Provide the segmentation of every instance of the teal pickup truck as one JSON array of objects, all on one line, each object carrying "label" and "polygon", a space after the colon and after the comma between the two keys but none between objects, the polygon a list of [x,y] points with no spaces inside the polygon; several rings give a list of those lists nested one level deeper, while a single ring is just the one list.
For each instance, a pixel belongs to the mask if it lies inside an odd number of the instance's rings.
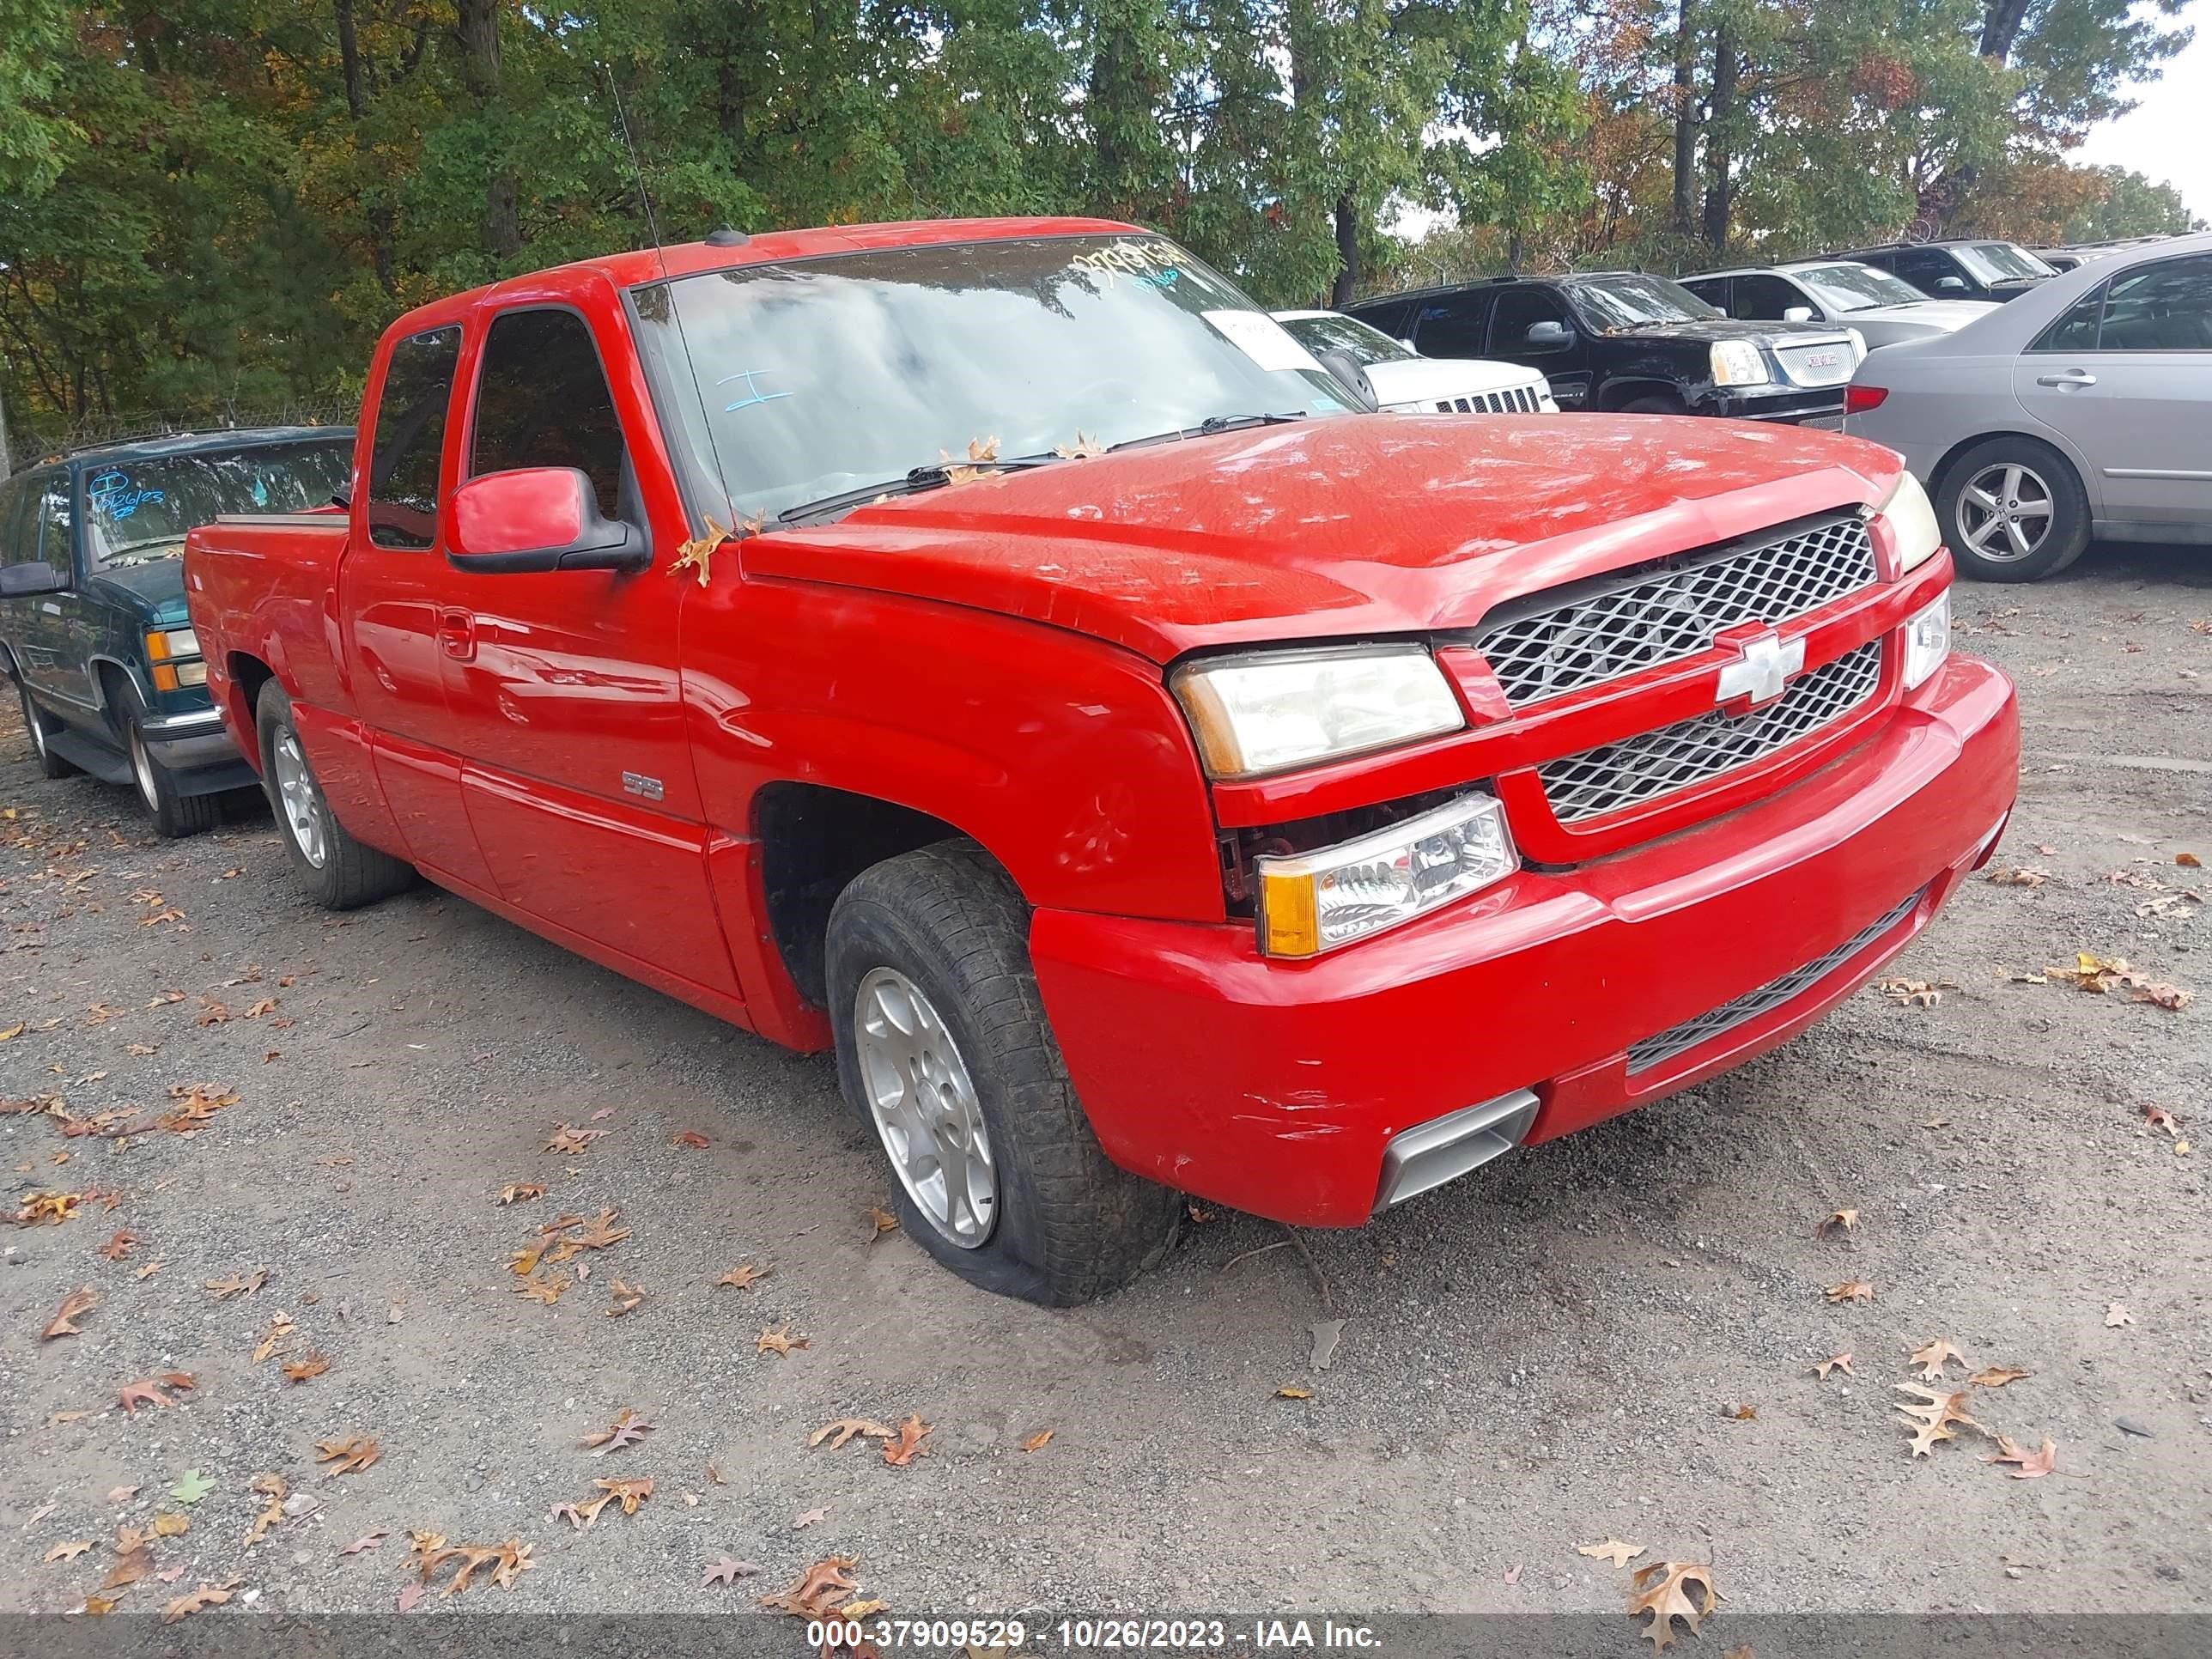
[{"label": "teal pickup truck", "polygon": [[354,444],[350,428],[279,428],[181,435],[82,451],[26,470],[0,484],[0,672],[14,683],[38,764],[50,779],[80,771],[137,789],[161,836],[192,835],[216,822],[222,792],[258,784],[256,774],[237,753],[206,691],[206,670],[186,612],[181,552],[187,531],[222,516],[298,514],[323,508],[347,488]]}]

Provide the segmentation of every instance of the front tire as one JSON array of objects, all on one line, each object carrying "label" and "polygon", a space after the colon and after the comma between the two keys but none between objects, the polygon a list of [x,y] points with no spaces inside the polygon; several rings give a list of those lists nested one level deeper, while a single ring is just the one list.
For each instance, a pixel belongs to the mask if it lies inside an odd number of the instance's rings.
[{"label": "front tire", "polygon": [[179,839],[203,833],[221,822],[222,810],[219,796],[210,794],[189,795],[180,792],[173,775],[153,754],[141,728],[149,712],[134,686],[126,685],[112,698],[135,788],[157,835],[165,839]]},{"label": "front tire", "polygon": [[79,770],[73,763],[53,752],[49,745],[46,716],[38,708],[26,687],[18,682],[18,690],[22,718],[33,747],[33,757],[41,775],[46,779],[58,780],[74,775]]},{"label": "front tire", "polygon": [[896,1177],[892,1200],[905,1233],[943,1265],[981,1288],[1048,1305],[1073,1306],[1119,1287],[1161,1261],[1172,1241],[1181,1210],[1177,1194],[1113,1165],[1092,1133],[1042,1010],[1027,950],[1029,909],[1006,873],[975,843],[954,840],[904,854],[867,869],[839,895],[828,924],[827,976],[841,1085],[848,1103],[875,1130]]},{"label": "front tire", "polygon": [[332,911],[355,908],[404,890],[417,878],[412,866],[354,839],[332,813],[300,742],[289,698],[273,678],[264,686],[257,703],[256,726],[262,762],[263,784],[298,885],[318,904]]},{"label": "front tire", "polygon": [[2030,582],[2057,574],[2072,564],[2089,545],[2091,516],[2086,493],[2072,465],[2057,450],[2036,440],[2008,435],[1986,441],[1962,453],[1943,474],[1936,501],[1941,526],[1959,570],[1980,580],[2011,583]]}]

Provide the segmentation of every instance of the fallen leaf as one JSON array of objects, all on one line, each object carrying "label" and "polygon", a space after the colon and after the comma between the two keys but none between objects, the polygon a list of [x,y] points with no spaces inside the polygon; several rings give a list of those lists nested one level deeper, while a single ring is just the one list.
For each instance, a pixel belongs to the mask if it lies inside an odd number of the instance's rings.
[{"label": "fallen leaf", "polygon": [[1721,1408],[1721,1414],[1728,1419],[1736,1421],[1752,1421],[1757,1419],[1758,1413],[1754,1407],[1736,1402],[1725,1402]]},{"label": "fallen leaf", "polygon": [[245,1542],[249,1548],[259,1543],[281,1522],[284,1515],[283,1503],[288,1490],[286,1482],[280,1477],[270,1474],[255,1478],[252,1489],[268,1500],[254,1519]]},{"label": "fallen leaf", "polygon": [[1297,1401],[1310,1400],[1314,1397],[1313,1391],[1299,1385],[1285,1384],[1274,1391],[1274,1398]]},{"label": "fallen leaf", "polygon": [[2050,871],[2035,866],[2022,866],[2015,868],[2002,868],[1990,871],[1984,879],[1995,884],[2038,888],[2052,878]]},{"label": "fallen leaf", "polygon": [[878,1238],[885,1234],[897,1230],[898,1223],[894,1216],[878,1206],[870,1205],[867,1213],[872,1230],[868,1243],[872,1244]]},{"label": "fallen leaf", "polygon": [[318,1351],[311,1351],[300,1360],[288,1363],[283,1367],[283,1375],[293,1383],[301,1383],[324,1374],[329,1370],[330,1363],[327,1356]]},{"label": "fallen leaf", "polygon": [[110,1261],[119,1261],[127,1258],[132,1247],[140,1241],[137,1235],[127,1230],[118,1230],[106,1243],[99,1248],[97,1254]]},{"label": "fallen leaf", "polygon": [[568,1155],[580,1155],[586,1151],[592,1143],[611,1133],[606,1129],[575,1128],[562,1122],[549,1140],[544,1150]]},{"label": "fallen leaf", "polygon": [[1509,1587],[1517,1586],[1522,1574],[1525,1563],[1516,1562],[1504,1571],[1502,1581]]},{"label": "fallen leaf", "polygon": [[1924,1380],[1934,1380],[1942,1376],[1948,1363],[1955,1361],[1964,1368],[1967,1363],[1962,1352],[1947,1338],[1932,1339],[1922,1348],[1911,1352],[1909,1363],[1917,1368],[1919,1376]]},{"label": "fallen leaf", "polygon": [[365,1534],[337,1552],[342,1556],[350,1556],[374,1550],[388,1534],[387,1530],[379,1529]]},{"label": "fallen leaf", "polygon": [[549,1273],[538,1274],[514,1287],[515,1293],[549,1306],[554,1304],[574,1281]]},{"label": "fallen leaf", "polygon": [[635,1443],[653,1431],[654,1425],[631,1409],[623,1408],[608,1428],[583,1437],[578,1442],[579,1446],[595,1449],[592,1455],[596,1456]]},{"label": "fallen leaf", "polygon": [[542,1197],[545,1191],[544,1186],[533,1183],[513,1183],[501,1188],[497,1202],[503,1206]]},{"label": "fallen leaf", "polygon": [[1894,1386],[1899,1390],[1920,1396],[1921,1403],[1914,1406],[1897,1401],[1896,1408],[1910,1424],[1917,1425],[1911,1444],[1914,1458],[1929,1455],[1936,1442],[1952,1440],[1951,1425],[1960,1425],[1980,1431],[1981,1427],[1965,1409],[1972,1396],[1971,1387],[1947,1393],[1903,1382]]},{"label": "fallen leaf", "polygon": [[531,1547],[512,1539],[499,1546],[453,1546],[419,1551],[419,1577],[424,1583],[442,1566],[453,1565],[456,1570],[440,1595],[448,1597],[468,1588],[475,1574],[489,1565],[495,1585],[512,1589],[522,1573],[535,1568]]},{"label": "fallen leaf", "polygon": [[331,1463],[332,1467],[325,1471],[325,1478],[365,1471],[379,1460],[380,1449],[374,1437],[349,1437],[344,1439],[317,1443],[317,1462]]},{"label": "fallen leaf", "polygon": [[1822,1380],[1826,1380],[1832,1372],[1840,1370],[1844,1375],[1856,1376],[1852,1352],[1846,1351],[1832,1356],[1826,1360],[1814,1363],[1810,1368]]},{"label": "fallen leaf", "polygon": [[701,1581],[702,1589],[719,1583],[726,1585],[732,1583],[739,1577],[755,1575],[761,1571],[757,1565],[724,1554],[721,1559],[707,1568]]},{"label": "fallen leaf", "polygon": [[420,1602],[426,1593],[424,1585],[420,1581],[410,1581],[400,1589],[395,1604],[396,1611],[402,1613],[411,1612]]},{"label": "fallen leaf", "polygon": [[165,1510],[157,1512],[153,1520],[153,1530],[156,1536],[169,1537],[182,1535],[190,1529],[190,1519],[183,1514]]},{"label": "fallen leaf", "polygon": [[118,1558],[100,1587],[103,1591],[123,1589],[143,1580],[152,1569],[153,1557],[143,1535],[126,1528],[116,1542]]},{"label": "fallen leaf", "polygon": [[[169,1373],[155,1378],[149,1378],[126,1383],[118,1391],[118,1401],[127,1413],[134,1413],[140,1404],[165,1407],[172,1406],[176,1402],[155,1386],[157,1382],[165,1382],[171,1387],[184,1389],[191,1387],[189,1376],[183,1373]],[[181,1384],[173,1380],[179,1377],[185,1378]]]},{"label": "fallen leaf", "polygon": [[595,1479],[592,1484],[617,1502],[624,1515],[635,1515],[642,1503],[650,1498],[654,1489],[654,1480],[648,1476],[624,1479]]},{"label": "fallen leaf", "polygon": [[775,1595],[760,1598],[761,1606],[808,1619],[819,1619],[835,1611],[858,1583],[849,1576],[858,1564],[855,1556],[832,1556],[811,1565],[792,1586]]},{"label": "fallen leaf", "polygon": [[2168,1109],[2152,1104],[2145,1104],[2141,1109],[2142,1114],[2153,1127],[2163,1129],[2171,1138],[2177,1137],[2184,1121]]},{"label": "fallen leaf", "polygon": [[56,1542],[42,1557],[42,1562],[47,1564],[71,1559],[93,1547],[93,1541],[89,1540]]},{"label": "fallen leaf", "polygon": [[556,1505],[549,1516],[548,1519],[567,1519],[577,1531],[591,1527],[602,1509],[613,1499],[611,1494],[604,1493],[599,1497],[579,1503],[573,1502]]},{"label": "fallen leaf", "polygon": [[103,1616],[112,1611],[117,1603],[115,1600],[88,1594],[84,1599],[80,1610],[91,1616]]},{"label": "fallen leaf", "polygon": [[289,1316],[282,1311],[272,1316],[269,1328],[252,1353],[252,1361],[257,1364],[265,1362],[290,1334],[294,1328]]},{"label": "fallen leaf", "polygon": [[[611,1286],[611,1304],[605,1311],[607,1316],[611,1318],[625,1316],[641,1306],[645,1297],[644,1286],[629,1285],[617,1279]],[[806,1346],[802,1340],[797,1346]]]},{"label": "fallen leaf", "polygon": [[[1639,1632],[1653,1641],[1655,1650],[1663,1650],[1674,1640],[1674,1620],[1683,1620],[1692,1633],[1697,1633],[1701,1617],[1711,1615],[1716,1603],[1723,1599],[1714,1586],[1709,1565],[1667,1561],[1654,1563],[1636,1571],[1632,1577],[1634,1588],[1628,1601],[1627,1613],[1633,1620],[1650,1613],[1652,1621]],[[1700,1591],[1701,1606],[1692,1601],[1691,1589]]]},{"label": "fallen leaf", "polygon": [[1864,1281],[1844,1281],[1826,1288],[1824,1294],[1829,1303],[1864,1303],[1874,1299],[1875,1291],[1871,1283]]},{"label": "fallen leaf", "polygon": [[910,1414],[899,1424],[897,1437],[882,1445],[882,1453],[884,1462],[894,1467],[902,1467],[911,1463],[925,1449],[921,1443],[931,1431],[932,1425],[923,1422],[916,1414]]},{"label": "fallen leaf", "polygon": [[682,1146],[695,1149],[707,1149],[710,1144],[708,1138],[702,1133],[692,1130],[686,1130],[678,1133],[672,1137],[672,1144]]},{"label": "fallen leaf", "polygon": [[701,537],[686,539],[680,544],[668,573],[672,577],[680,575],[687,570],[696,571],[699,586],[704,588],[709,585],[711,576],[710,563],[712,555],[729,538],[730,532],[721,528],[710,516],[706,519],[706,533]]},{"label": "fallen leaf", "polygon": [[109,1502],[112,1504],[125,1504],[134,1498],[140,1489],[137,1485],[125,1486],[121,1486],[112,1488],[106,1495]]},{"label": "fallen leaf", "polygon": [[1972,1374],[1968,1380],[1973,1386],[1993,1389],[2004,1387],[2014,1382],[2028,1378],[2033,1374],[2027,1370],[2006,1367],[1990,1367]]},{"label": "fallen leaf", "polygon": [[2172,861],[2177,866],[2193,868],[2203,867],[2203,861],[2199,855],[2192,852],[2184,851],[2176,854]]},{"label": "fallen leaf", "polygon": [[726,1272],[716,1280],[717,1285],[726,1285],[739,1288],[748,1288],[769,1274],[769,1269],[763,1267],[757,1269],[747,1263]]},{"label": "fallen leaf", "polygon": [[160,1273],[165,1265],[162,1261],[157,1260],[147,1263],[138,1268],[134,1274],[134,1278],[139,1280],[144,1280]]},{"label": "fallen leaf", "polygon": [[211,1585],[204,1582],[193,1591],[172,1600],[165,1608],[162,1620],[163,1624],[173,1624],[207,1608],[229,1601],[235,1589],[243,1580],[234,1576],[219,1585]]},{"label": "fallen leaf", "polygon": [[1077,459],[1094,457],[1106,453],[1106,446],[1085,434],[1079,428],[1073,443],[1055,446],[1053,453],[1062,459]]},{"label": "fallen leaf", "polygon": [[803,1512],[796,1516],[792,1523],[793,1529],[804,1529],[826,1520],[829,1511],[826,1508],[817,1508]]},{"label": "fallen leaf", "polygon": [[1956,984],[1949,981],[1932,981],[1893,978],[1876,981],[1875,988],[1893,1001],[1910,1006],[1931,1006],[1940,1002],[1943,992],[1961,988]]},{"label": "fallen leaf", "polygon": [[2038,1478],[2052,1473],[2055,1462],[2055,1443],[2046,1437],[2036,1451],[2029,1452],[2008,1437],[1997,1437],[1997,1455],[1983,1461],[1996,1464],[2010,1463],[2016,1466],[2010,1473],[2010,1478],[2020,1480]]},{"label": "fallen leaf", "polygon": [[2116,1328],[2131,1325],[2135,1322],[2130,1310],[2117,1301],[2108,1304],[2104,1322],[2107,1328]]},{"label": "fallen leaf", "polygon": [[214,1293],[217,1300],[228,1299],[230,1296],[258,1291],[266,1283],[267,1271],[266,1267],[255,1269],[250,1275],[234,1275],[225,1279],[204,1281],[204,1288]]},{"label": "fallen leaf", "polygon": [[771,1328],[763,1328],[757,1341],[757,1352],[772,1352],[786,1357],[795,1349],[811,1348],[811,1339],[804,1335],[793,1336],[787,1325]]},{"label": "fallen leaf", "polygon": [[1815,1236],[1824,1237],[1833,1232],[1849,1232],[1857,1226],[1860,1212],[1854,1208],[1837,1209],[1816,1224]]},{"label": "fallen leaf", "polygon": [[1595,1559],[1609,1560],[1616,1568],[1626,1567],[1632,1559],[1644,1553],[1645,1547],[1640,1544],[1632,1544],[1608,1536],[1603,1542],[1577,1546],[1577,1553]]},{"label": "fallen leaf", "polygon": [[831,1422],[812,1433],[806,1443],[810,1448],[817,1447],[828,1439],[831,1449],[840,1449],[856,1436],[885,1439],[896,1437],[897,1429],[870,1419],[844,1419]]},{"label": "fallen leaf", "polygon": [[1020,1443],[1020,1450],[1030,1453],[1041,1450],[1053,1440],[1055,1430],[1048,1428],[1035,1433]]},{"label": "fallen leaf", "polygon": [[97,1303],[97,1294],[91,1286],[80,1288],[65,1297],[41,1334],[41,1340],[51,1340],[63,1336],[82,1334],[74,1322],[89,1311]]},{"label": "fallen leaf", "polygon": [[214,1490],[216,1483],[212,1478],[195,1468],[187,1470],[178,1478],[167,1494],[172,1501],[186,1505],[196,1504]]}]

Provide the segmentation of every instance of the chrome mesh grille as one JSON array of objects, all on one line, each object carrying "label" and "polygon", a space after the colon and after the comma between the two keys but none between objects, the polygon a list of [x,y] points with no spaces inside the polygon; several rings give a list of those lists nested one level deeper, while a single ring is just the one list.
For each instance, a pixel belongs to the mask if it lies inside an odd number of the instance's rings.
[{"label": "chrome mesh grille", "polygon": [[1695,562],[1666,567],[1563,604],[1522,611],[1480,632],[1476,639],[1511,705],[1516,708],[1707,650],[1718,633],[1751,621],[1778,625],[1875,580],[1873,550],[1864,523],[1856,514],[1831,517],[1768,543]]},{"label": "chrome mesh grille", "polygon": [[1779,698],[1733,719],[1718,709],[1540,765],[1537,769],[1553,813],[1564,824],[1643,803],[1751,763],[1824,726],[1868,700],[1879,683],[1882,643],[1877,638],[1805,674],[1790,684]]},{"label": "chrome mesh grille", "polygon": [[1434,407],[1437,412],[1535,412],[1539,406],[1537,394],[1532,386],[1522,386],[1486,393],[1436,401]]},{"label": "chrome mesh grille", "polygon": [[1628,1049],[1626,1070],[1632,1076],[1691,1050],[1735,1027],[1748,1022],[1794,1000],[1902,922],[1922,901],[1925,889],[1917,891],[1828,953],[1732,1000],[1639,1042]]},{"label": "chrome mesh grille", "polygon": [[1777,347],[1777,356],[1790,383],[1804,388],[1840,385],[1850,380],[1857,362],[1854,349],[1847,342],[1833,341],[1805,345],[1783,345]]}]

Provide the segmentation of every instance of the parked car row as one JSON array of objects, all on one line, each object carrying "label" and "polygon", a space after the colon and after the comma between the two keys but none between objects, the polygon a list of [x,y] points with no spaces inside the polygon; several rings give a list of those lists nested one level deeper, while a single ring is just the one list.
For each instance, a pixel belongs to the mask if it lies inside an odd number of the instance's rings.
[{"label": "parked car row", "polygon": [[[299,886],[326,907],[366,904],[422,876],[605,965],[787,1046],[835,1051],[843,1093],[881,1145],[902,1227],[945,1267],[986,1289],[1060,1304],[1107,1291],[1159,1259],[1189,1194],[1297,1224],[1352,1226],[1489,1162],[1693,1084],[1784,1041],[1877,972],[1991,854],[2014,798],[2018,734],[2011,687],[1949,647],[1950,567],[1925,493],[1888,448],[1801,427],[1837,404],[1862,352],[1848,325],[1729,320],[1674,284],[1631,275],[1480,284],[1369,307],[1381,335],[1324,316],[1275,321],[1184,250],[1128,225],[1061,220],[945,222],[714,238],[514,278],[401,316],[375,349],[341,512],[219,517],[186,538],[185,594],[215,708],[268,791]],[[1493,373],[1401,356],[1405,338],[1521,364]],[[1697,409],[1765,416],[1764,425],[1617,412]],[[1514,413],[1457,412],[1510,392]]]}]

